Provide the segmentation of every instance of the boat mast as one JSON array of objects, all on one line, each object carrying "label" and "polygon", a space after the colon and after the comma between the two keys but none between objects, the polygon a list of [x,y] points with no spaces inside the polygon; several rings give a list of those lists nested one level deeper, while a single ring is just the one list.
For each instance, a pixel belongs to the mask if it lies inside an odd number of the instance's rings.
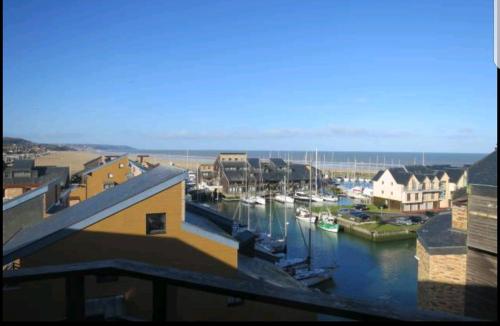
[{"label": "boat mast", "polygon": [[[245,188],[246,192],[246,198],[248,201],[248,173],[246,165],[245,168],[245,176],[246,184]],[[247,227],[249,231],[250,229],[250,222],[249,211],[249,207],[247,207]]]},{"label": "boat mast", "polygon": [[[307,260],[308,268],[309,272],[311,269],[311,230],[312,226],[310,225],[309,226],[309,234],[308,253]],[[309,223],[311,224],[312,212],[312,192],[309,197]],[[312,157],[311,159],[309,172],[310,180],[310,187],[311,189],[312,167]]]},{"label": "boat mast", "polygon": [[317,178],[318,166],[318,155],[317,148],[316,148],[315,165],[315,190],[316,196],[318,193],[318,182]]}]

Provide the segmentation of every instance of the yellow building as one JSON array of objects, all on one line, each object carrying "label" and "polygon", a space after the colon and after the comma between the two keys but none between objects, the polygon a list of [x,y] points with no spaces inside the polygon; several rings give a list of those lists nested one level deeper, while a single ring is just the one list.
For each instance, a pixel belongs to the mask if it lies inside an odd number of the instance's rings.
[{"label": "yellow building", "polygon": [[[240,279],[243,271],[238,254],[239,244],[235,239],[221,231],[208,221],[198,216],[185,213],[184,198],[185,171],[172,167],[158,167],[111,189],[100,193],[37,224],[20,232],[4,245],[3,252],[4,265],[19,259],[21,268],[63,264],[109,259],[128,259],[156,265],[181,269]],[[185,320],[292,319],[299,320],[316,318],[314,314],[250,301],[233,307],[229,297],[180,288],[172,290],[176,299],[175,318]],[[149,320],[152,314],[151,283],[126,277],[85,277],[86,316],[104,313],[100,309],[111,304],[121,318]],[[4,320],[63,320],[65,312],[64,280],[47,280],[31,283],[23,283],[18,287],[4,291]],[[252,265],[251,259],[246,266]]]},{"label": "yellow building", "polygon": [[108,157],[109,161],[106,161],[106,157],[101,156],[86,163],[83,165],[86,167],[83,171],[79,173],[80,179],[80,184],[74,185],[69,198],[69,205],[72,206],[80,202],[92,197],[105,190],[127,181],[131,175],[131,171],[127,155],[123,155],[118,157]]}]

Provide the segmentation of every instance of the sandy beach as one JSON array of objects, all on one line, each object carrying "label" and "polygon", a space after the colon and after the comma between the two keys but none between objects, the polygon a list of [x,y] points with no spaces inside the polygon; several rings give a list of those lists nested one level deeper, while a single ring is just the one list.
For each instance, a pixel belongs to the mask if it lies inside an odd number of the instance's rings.
[{"label": "sandy beach", "polygon": [[[35,163],[37,165],[70,166],[70,173],[73,174],[83,169],[83,164],[92,159],[102,155],[121,155],[121,153],[89,151],[52,151],[43,156],[37,157]],[[196,156],[190,157],[188,162],[185,158],[168,156],[164,154],[149,154],[149,157],[144,158],[144,160],[153,164],[160,163],[160,165],[165,166],[175,165],[181,168],[186,168],[187,165],[190,170],[195,171],[200,164],[213,163],[213,161],[209,162],[205,159],[194,157]],[[338,167],[333,170],[330,168],[323,168],[322,170],[330,175],[337,176],[346,177],[344,176],[354,177],[353,169]],[[368,178],[374,175],[377,170],[372,170],[368,171],[362,167],[358,167],[356,173],[356,177]],[[138,160],[137,154],[129,154],[128,157],[133,160]]]},{"label": "sandy beach", "polygon": [[[117,153],[109,153],[85,151],[50,151],[45,155],[35,158],[35,165],[40,166],[44,166],[48,165],[65,167],[66,166],[70,168],[70,173],[73,174],[79,171],[83,170],[84,164],[85,163],[101,155],[114,155]],[[191,169],[196,169],[201,162],[194,157],[189,159],[189,163],[188,164],[185,159],[175,159],[163,157],[162,155],[152,155],[144,160],[153,164],[159,163],[164,166],[174,165],[183,168],[185,168],[187,164],[190,170]],[[133,160],[137,160],[136,154],[129,154],[128,157]]]}]

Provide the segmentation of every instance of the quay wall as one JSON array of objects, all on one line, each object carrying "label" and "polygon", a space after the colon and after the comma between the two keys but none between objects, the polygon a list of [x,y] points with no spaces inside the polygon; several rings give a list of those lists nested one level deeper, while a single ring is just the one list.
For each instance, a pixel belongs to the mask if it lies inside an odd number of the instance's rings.
[{"label": "quay wall", "polygon": [[416,232],[411,231],[407,230],[395,231],[381,232],[368,230],[359,226],[361,225],[374,223],[376,222],[365,222],[359,223],[347,220],[348,219],[338,217],[337,219],[338,223],[343,229],[345,232],[353,234],[372,241],[377,242],[396,240],[411,239],[416,239]]}]

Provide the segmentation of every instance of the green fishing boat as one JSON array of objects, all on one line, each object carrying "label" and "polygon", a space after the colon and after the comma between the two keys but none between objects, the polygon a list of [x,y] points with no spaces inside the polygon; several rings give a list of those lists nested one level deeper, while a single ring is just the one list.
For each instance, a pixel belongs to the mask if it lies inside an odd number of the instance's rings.
[{"label": "green fishing boat", "polygon": [[328,214],[322,214],[319,219],[318,224],[317,224],[319,228],[329,232],[332,232],[337,233],[339,230],[339,224],[335,223],[334,218],[334,217]]}]

